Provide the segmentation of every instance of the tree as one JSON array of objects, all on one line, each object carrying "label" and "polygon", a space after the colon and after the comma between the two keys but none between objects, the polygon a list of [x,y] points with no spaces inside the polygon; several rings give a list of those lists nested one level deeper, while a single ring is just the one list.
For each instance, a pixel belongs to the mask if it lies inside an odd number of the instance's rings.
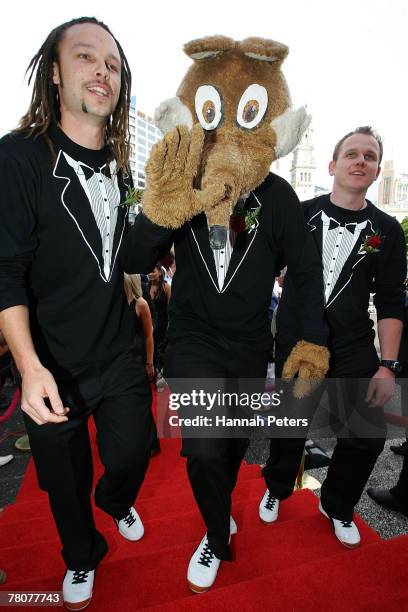
[{"label": "tree", "polygon": [[406,248],[408,254],[408,217],[406,217],[402,220],[401,224],[404,234],[405,238]]}]

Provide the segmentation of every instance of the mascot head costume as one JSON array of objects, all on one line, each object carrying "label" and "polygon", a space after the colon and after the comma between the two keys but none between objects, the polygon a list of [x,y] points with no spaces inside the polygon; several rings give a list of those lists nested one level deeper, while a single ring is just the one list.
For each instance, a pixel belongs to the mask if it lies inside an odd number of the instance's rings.
[{"label": "mascot head costume", "polygon": [[[194,61],[178,88],[177,96],[161,103],[155,114],[156,125],[167,135],[152,154],[146,169],[148,189],[144,199],[144,213],[154,222],[166,227],[177,228],[198,213],[205,211],[210,228],[210,242],[213,249],[224,248],[231,212],[241,196],[251,191],[265,179],[274,160],[287,154],[297,146],[310,120],[303,107],[296,110],[292,109],[287,85],[280,66],[288,53],[287,46],[271,40],[253,37],[238,42],[223,36],[213,36],[191,41],[184,46],[184,51]],[[149,193],[149,177],[154,189],[155,207]],[[156,189],[160,174],[163,183],[166,178],[169,185]]]}]

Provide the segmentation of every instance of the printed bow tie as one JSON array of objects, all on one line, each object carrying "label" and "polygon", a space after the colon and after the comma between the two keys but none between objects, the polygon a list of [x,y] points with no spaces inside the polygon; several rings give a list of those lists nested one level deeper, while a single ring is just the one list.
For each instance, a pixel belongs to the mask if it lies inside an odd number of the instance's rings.
[{"label": "printed bow tie", "polygon": [[353,223],[349,224],[344,225],[346,226],[341,226],[341,224],[335,220],[334,219],[330,219],[329,227],[329,231],[333,229],[336,229],[340,227],[344,227],[352,234],[354,234],[355,230],[356,224]]},{"label": "printed bow tie", "polygon": [[[87,181],[95,174],[94,170],[88,166],[81,164],[79,164],[79,168],[83,173]],[[103,168],[101,172],[108,178],[111,178],[111,174],[110,170],[109,165],[106,164]]]}]

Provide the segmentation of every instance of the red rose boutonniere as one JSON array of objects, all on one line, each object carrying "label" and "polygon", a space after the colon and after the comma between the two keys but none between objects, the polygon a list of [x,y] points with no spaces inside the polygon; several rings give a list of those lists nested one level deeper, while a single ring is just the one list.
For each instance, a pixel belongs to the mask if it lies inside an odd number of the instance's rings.
[{"label": "red rose boutonniere", "polygon": [[372,234],[367,236],[362,244],[360,249],[360,253],[364,252],[369,254],[381,252],[380,251],[383,244],[383,238],[377,230]]},{"label": "red rose boutonniere", "polygon": [[245,231],[246,227],[245,220],[244,216],[238,215],[240,214],[233,213],[230,218],[230,229],[238,233]]},{"label": "red rose boutonniere", "polygon": [[257,227],[258,223],[257,219],[259,215],[261,207],[260,205],[255,209],[250,211],[245,210],[245,205],[243,201],[238,201],[234,208],[233,212],[230,218],[230,229],[238,233],[240,233],[247,230],[249,234]]}]

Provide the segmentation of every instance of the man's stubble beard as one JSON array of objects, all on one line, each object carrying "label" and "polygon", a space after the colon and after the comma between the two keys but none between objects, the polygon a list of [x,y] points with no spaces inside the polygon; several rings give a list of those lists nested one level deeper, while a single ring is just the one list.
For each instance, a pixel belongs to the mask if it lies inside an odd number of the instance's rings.
[{"label": "man's stubble beard", "polygon": [[[96,116],[96,113],[92,113],[92,111],[87,108],[85,100],[82,100],[81,105],[81,109],[84,114],[95,114]],[[97,116],[102,117],[107,121],[109,117],[113,114],[114,110],[115,109],[110,108],[105,115],[99,115]]]},{"label": "man's stubble beard", "polygon": [[[81,109],[84,114],[90,114],[90,112],[87,107],[84,99],[82,99],[81,104]],[[113,113],[116,107],[116,105],[114,109],[110,108],[108,113],[102,117],[107,121],[108,119]],[[60,86],[62,90],[64,88],[64,84],[61,72],[61,69],[60,72]]]}]

